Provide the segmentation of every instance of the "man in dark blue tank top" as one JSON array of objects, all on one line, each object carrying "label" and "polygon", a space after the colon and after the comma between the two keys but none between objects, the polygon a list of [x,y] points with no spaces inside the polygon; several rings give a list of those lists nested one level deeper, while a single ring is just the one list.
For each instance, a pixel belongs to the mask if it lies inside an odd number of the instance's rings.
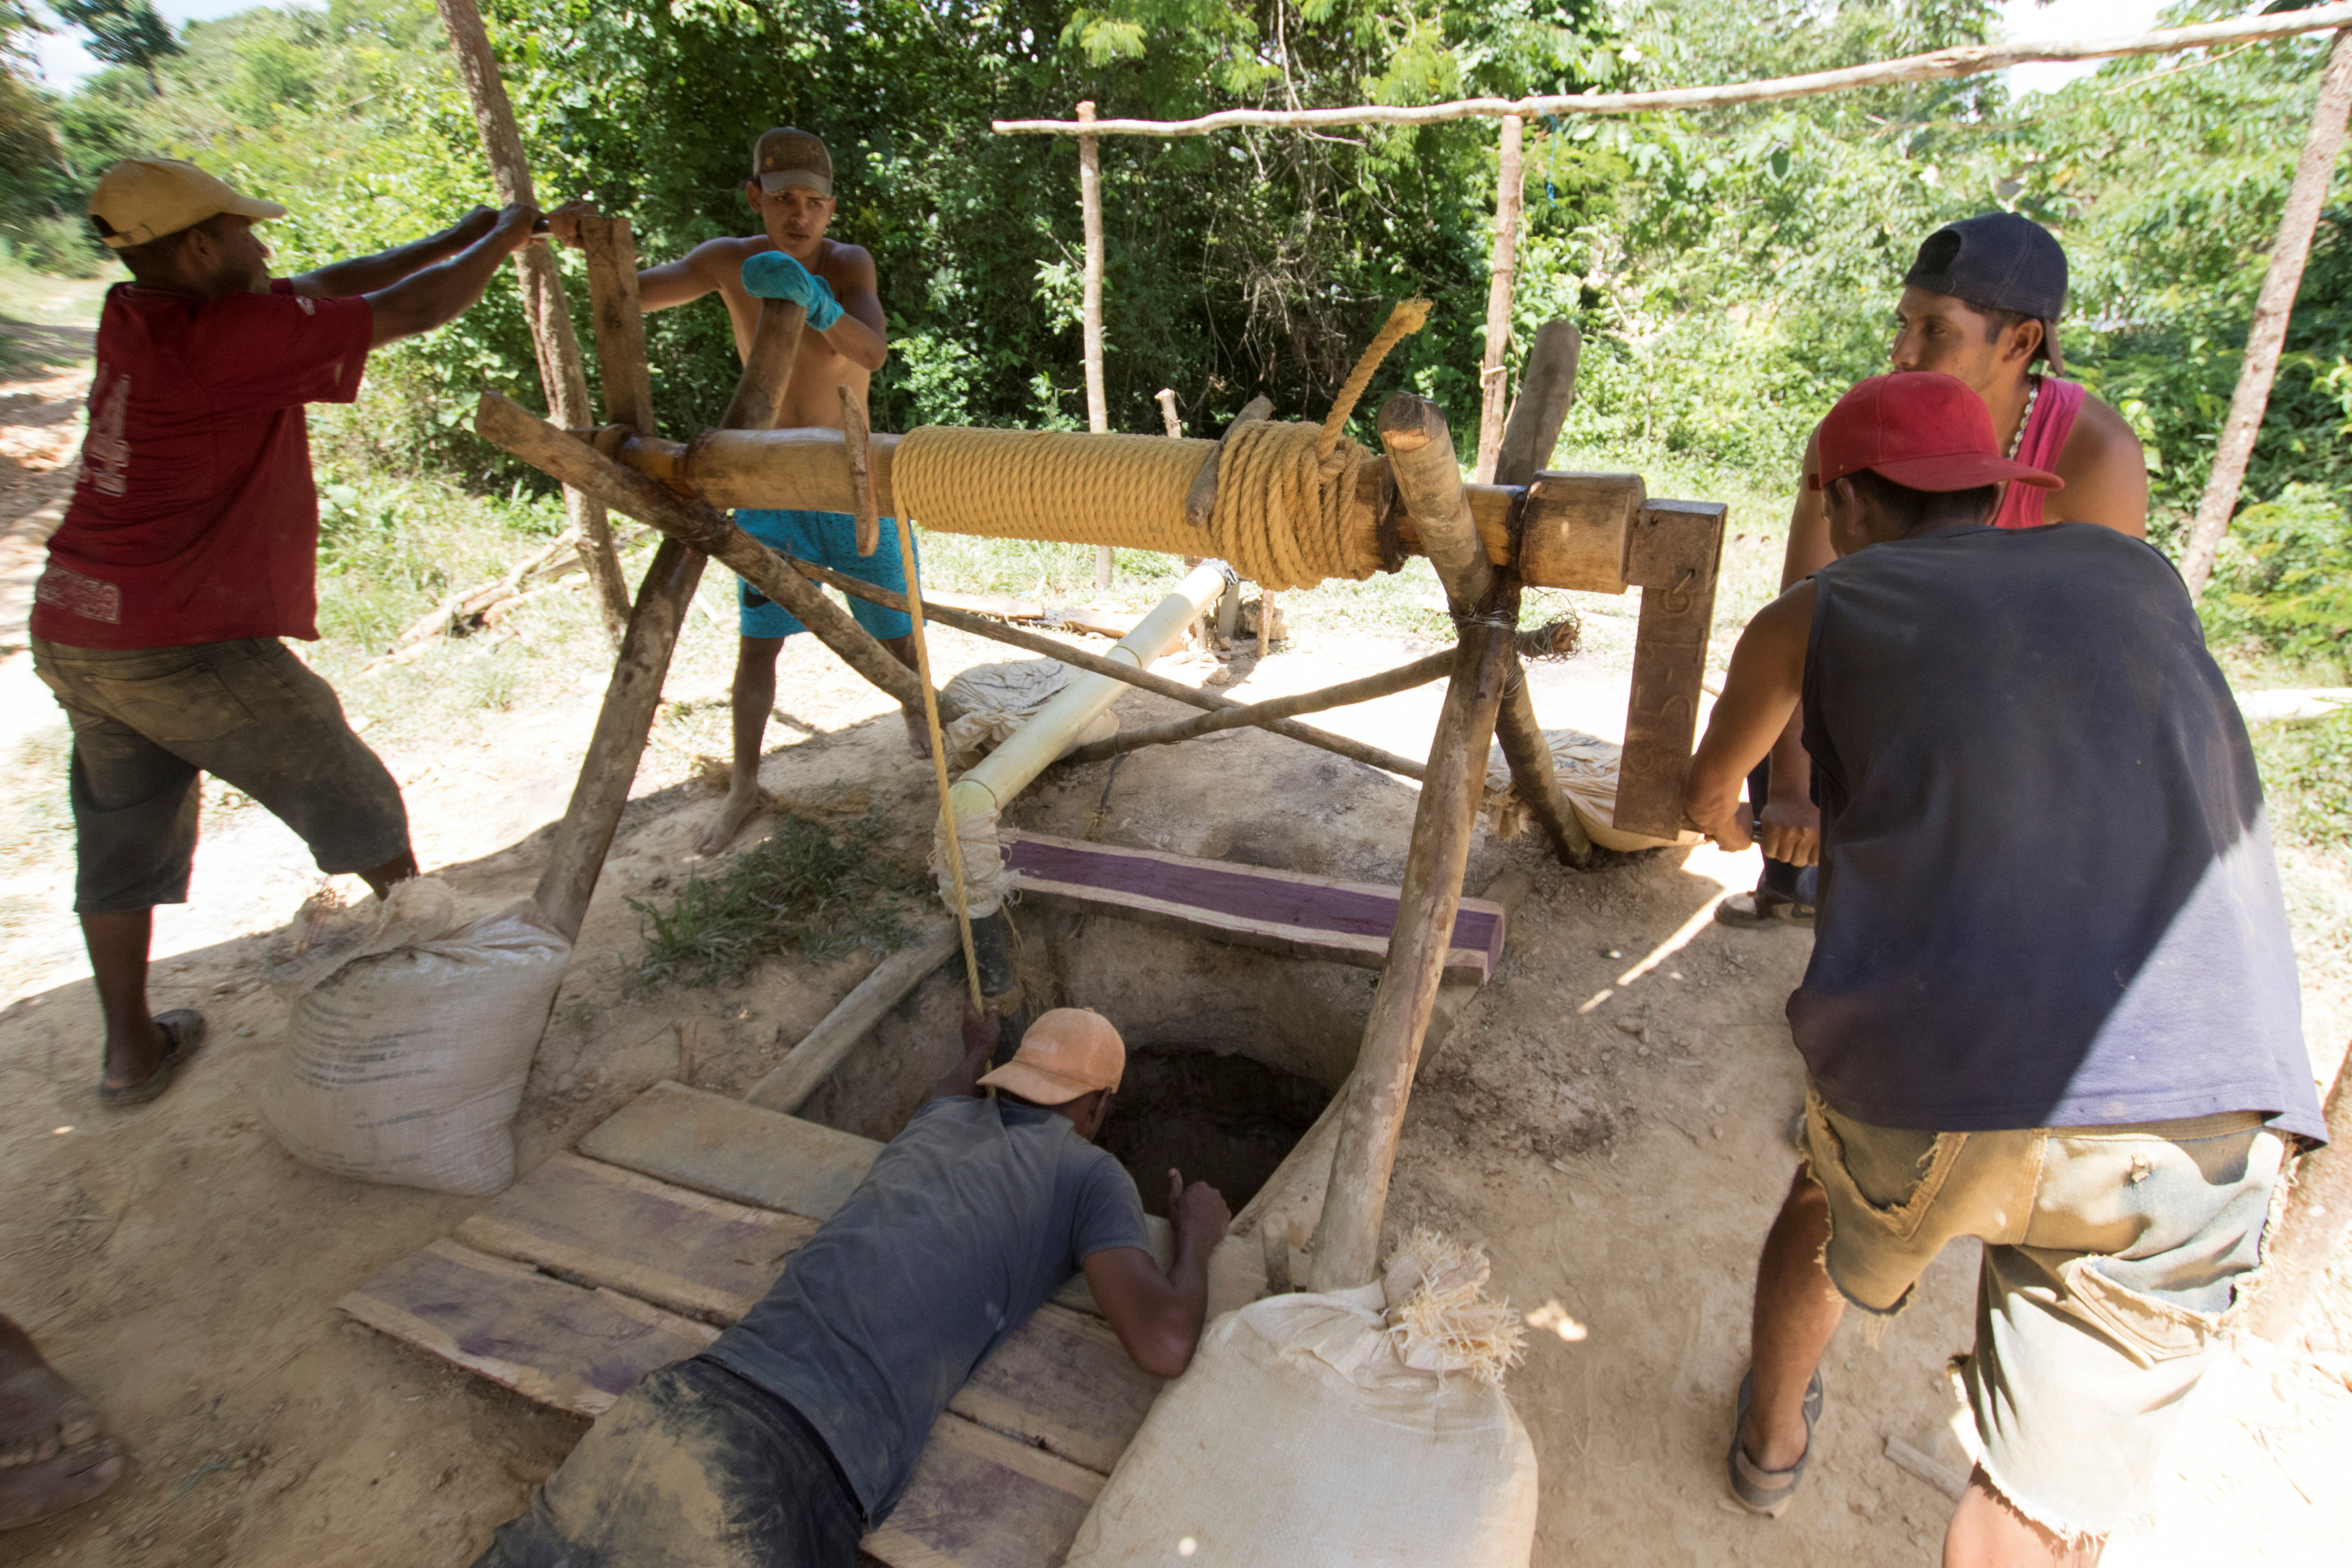
[{"label": "man in dark blue tank top", "polygon": [[2257,1262],[2271,1194],[2292,1140],[2325,1137],[2300,1023],[2298,980],[2254,764],[2242,722],[2174,569],[2147,543],[2089,523],[2006,532],[1986,525],[2001,480],[2054,488],[2056,478],[2000,458],[1983,403],[1956,378],[1913,372],[1873,378],[1848,393],[1821,426],[1819,483],[1839,557],[1761,612],[1744,634],[1685,792],[1689,818],[1730,849],[1751,841],[1739,785],[1800,705],[1823,822],[1816,949],[1788,1016],[1811,1080],[1801,1168],[1759,1264],[1753,1356],[1726,1467],[1735,1497],[1774,1517],[1792,1500],[1822,1403],[1817,1365],[1847,1302],[1891,1315],[1948,1239],[1983,1240],[1977,1345],[1959,1371],[1978,1426],[1977,1465],[1946,1540],[1946,1564],[2078,1562],[2135,1517],[2166,1436],[2203,1369],[2218,1321]]}]

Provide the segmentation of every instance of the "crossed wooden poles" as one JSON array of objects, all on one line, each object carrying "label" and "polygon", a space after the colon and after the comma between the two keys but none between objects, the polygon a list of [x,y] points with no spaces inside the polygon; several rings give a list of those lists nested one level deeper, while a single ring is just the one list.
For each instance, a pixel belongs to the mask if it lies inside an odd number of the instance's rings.
[{"label": "crossed wooden poles", "polygon": [[[1565,862],[1584,864],[1592,847],[1564,798],[1525,682],[1517,623],[1523,573],[1548,584],[1643,593],[1615,823],[1621,827],[1671,838],[1680,826],[1679,792],[1694,734],[1726,512],[1720,504],[1648,500],[1637,475],[1538,475],[1572,399],[1578,345],[1574,329],[1556,321],[1539,332],[1498,453],[1495,486],[1465,485],[1443,414],[1412,395],[1395,395],[1380,412],[1381,526],[1432,558],[1460,633],[1454,649],[1320,691],[1248,705],[927,600],[925,616],[1204,709],[1204,717],[1121,737],[1120,750],[1249,722],[1422,783],[1391,943],[1346,1096],[1308,1284],[1315,1289],[1351,1286],[1371,1278],[1398,1135],[1449,948],[1491,743],[1499,736],[1517,790]],[[638,590],[587,754],[535,897],[552,925],[576,937],[646,745],[684,616],[708,561],[716,558],[787,610],[867,680],[907,706],[922,700],[919,679],[818,590],[814,578],[879,604],[904,608],[905,598],[777,553],[744,534],[712,501],[854,510],[869,550],[894,438],[868,437],[854,406],[846,433],[773,430],[806,312],[799,306],[768,300],[723,425],[681,447],[656,436],[632,237],[625,218],[583,218],[606,423],[593,431],[565,432],[492,392],[481,398],[477,432],[595,501],[649,524],[665,535]],[[1449,685],[1425,764],[1299,723],[1294,715],[1368,700],[1444,677]]]}]

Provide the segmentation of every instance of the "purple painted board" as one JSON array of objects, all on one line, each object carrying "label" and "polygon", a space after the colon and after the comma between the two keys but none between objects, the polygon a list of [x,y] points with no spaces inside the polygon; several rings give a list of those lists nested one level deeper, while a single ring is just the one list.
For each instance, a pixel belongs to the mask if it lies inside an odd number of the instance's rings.
[{"label": "purple painted board", "polygon": [[608,1289],[591,1289],[566,1283],[525,1266],[438,1240],[376,1275],[337,1304],[350,1316],[545,1404],[591,1417],[600,1415],[650,1370],[700,1352],[719,1331]]},{"label": "purple painted board", "polygon": [[[1382,952],[1395,924],[1399,889],[1361,883],[1005,830],[1002,835],[1008,867],[1025,879],[1070,889],[1095,889],[1110,896],[1148,900],[1163,909],[1197,909],[1223,924],[1279,929],[1309,947],[1317,932],[1349,940],[1343,945],[1358,952]],[[1449,945],[1457,952],[1483,957],[1480,978],[1499,958],[1506,937],[1507,910],[1482,900],[1463,899]]]}]

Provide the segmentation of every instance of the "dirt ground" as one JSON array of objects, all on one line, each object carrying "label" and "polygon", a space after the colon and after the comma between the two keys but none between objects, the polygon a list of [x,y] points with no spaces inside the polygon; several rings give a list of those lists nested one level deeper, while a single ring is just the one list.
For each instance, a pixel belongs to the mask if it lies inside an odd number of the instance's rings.
[{"label": "dirt ground", "polygon": [[[486,1201],[360,1184],[306,1169],[279,1151],[253,1112],[284,1018],[257,973],[289,914],[320,883],[297,840],[261,811],[211,797],[189,905],[159,911],[153,1002],[205,1008],[213,1041],[177,1087],[151,1108],[109,1113],[95,1100],[100,1031],[54,834],[1,864],[0,1303],[95,1400],[131,1464],[110,1494],[66,1517],[0,1538],[0,1563],[264,1568],[466,1563],[584,1427],[341,1318],[334,1301],[376,1269],[454,1228]],[[1579,875],[1481,836],[1469,871],[1474,889],[1513,864],[1537,875],[1501,968],[1436,1053],[1412,1107],[1389,1214],[1392,1226],[1431,1222],[1493,1251],[1496,1289],[1527,1310],[1556,1301],[1591,1331],[1580,1343],[1537,1331],[1508,1391],[1534,1438],[1543,1478],[1538,1563],[1930,1563],[1949,1500],[1885,1456],[1892,1437],[1963,1472],[1945,1360],[1970,1338],[1974,1250],[1951,1249],[1875,1346],[1850,1321],[1830,1353],[1820,1459],[1785,1520],[1751,1521],[1722,1496],[1721,1472],[1757,1247],[1789,1179],[1801,1076],[1780,1011],[1804,963],[1807,937],[1714,924],[1714,901],[1754,879],[1753,856],[1665,852]],[[675,890],[711,800],[674,746],[650,752],[531,1076],[516,1131],[529,1170],[662,1077],[740,1091],[856,982],[867,961],[765,965],[739,985],[625,997],[621,973],[640,945],[631,900]],[[2118,1568],[2267,1557],[2336,1561],[2352,1531],[2352,1271],[2341,1258],[2295,1349],[2242,1345],[2200,1389],[2170,1453],[2154,1521],[2108,1552]],[[1410,784],[1252,731],[1048,775],[1014,815],[1020,826],[1370,879],[1400,874],[1414,797]],[[529,891],[568,793],[603,684],[591,658],[573,681],[442,735],[384,748],[406,791],[421,860],[484,905]],[[800,798],[855,787],[905,826],[902,848],[929,834],[930,775],[906,757],[896,714],[805,638],[787,651],[764,784]],[[890,1113],[860,1085],[924,1080],[947,1051],[956,985],[938,978],[880,1030],[810,1112],[882,1136]],[[19,652],[0,658],[0,805],[16,814],[62,794],[57,718]],[[1623,638],[1600,638],[1596,655],[1535,674],[1543,721],[1620,734],[1627,675]],[[1236,695],[1274,695],[1390,665],[1416,651],[1392,640],[1322,638],[1234,668]],[[0,510],[29,514],[58,491],[30,443],[70,386],[0,388],[0,449],[30,460]],[[1424,751],[1438,701],[1434,687],[1323,721],[1401,752]],[[727,629],[698,617],[669,691],[679,710],[710,709],[723,691]],[[2306,1001],[2321,1072],[2334,1070],[2352,998],[2314,987]],[[942,674],[996,656],[992,646],[950,633],[934,640]],[[1130,725],[1174,715],[1173,705],[1134,693],[1120,707]],[[1183,1041],[1183,1019],[1126,1020]],[[370,689],[346,686],[354,717],[370,720]]]}]

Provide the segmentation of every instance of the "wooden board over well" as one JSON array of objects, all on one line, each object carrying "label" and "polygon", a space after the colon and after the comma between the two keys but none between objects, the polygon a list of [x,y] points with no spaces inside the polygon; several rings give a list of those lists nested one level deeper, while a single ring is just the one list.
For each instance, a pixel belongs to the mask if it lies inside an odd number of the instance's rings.
[{"label": "wooden board over well", "polygon": [[[1147,921],[1184,926],[1234,943],[1375,968],[1384,963],[1396,920],[1398,888],[1003,829],[1005,858],[1025,897]],[[1503,949],[1508,913],[1499,905],[1465,897],[1460,902],[1444,972],[1447,983],[1484,984]]]}]

